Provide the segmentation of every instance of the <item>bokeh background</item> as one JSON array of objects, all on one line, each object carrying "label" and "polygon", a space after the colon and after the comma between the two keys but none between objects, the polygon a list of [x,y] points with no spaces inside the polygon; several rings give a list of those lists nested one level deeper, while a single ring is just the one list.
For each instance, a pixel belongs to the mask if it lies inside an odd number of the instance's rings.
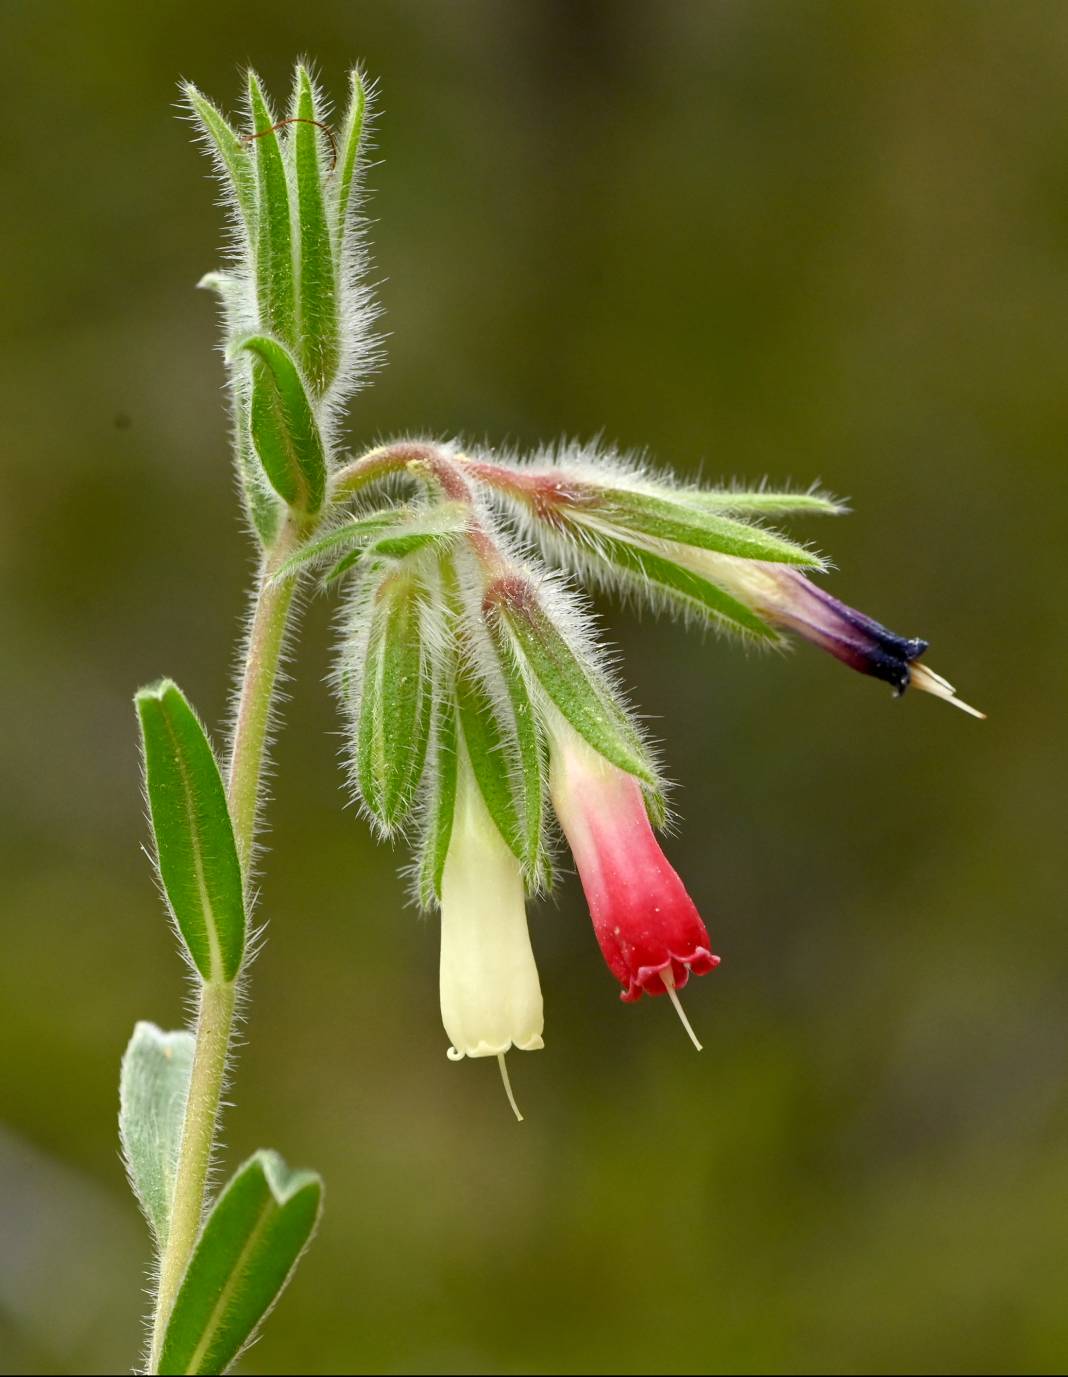
[{"label": "bokeh background", "polygon": [[1055,1372],[1068,1360],[1068,1184],[1063,851],[1068,260],[1068,5],[932,0],[856,3],[307,0],[306,4],[10,0],[4,5],[0,579],[4,713],[0,744],[0,1365],[4,1372],[121,1372],[137,1360],[149,1245],[122,1176],[115,1140],[117,1062],[136,1018],[181,1024],[186,992],[147,861],[131,692],[166,671],[220,728],[252,561],[233,498],[213,304],[193,283],[217,262],[221,223],[205,168],[173,106],[182,75],[233,109],[248,60],[280,91],[297,52],[312,56],[335,91],[355,58],[381,80],[373,238],[390,362],[351,412],[352,446],[406,429],[530,444],[564,433],[642,446],[684,474],[822,482],[853,500],[854,515],[807,531],[836,557],[835,591],[902,631],[931,639],[930,660],[991,714],[982,725],[918,694],[903,701],[809,649],[770,659],[603,606],[606,633],[623,645],[628,681],[662,737],[683,820],[668,849],[710,921],[723,968],[687,992],[706,1053],[695,1056],[663,1000],[624,1007],[597,953],[574,878],[532,917],[549,1018],[546,1050],[511,1065],[527,1123],[512,1122],[492,1063],[448,1064],[436,1006],[436,931],[407,908],[397,863],[344,806],[337,718],[326,687],[333,608],[310,607],[280,743],[261,915],[270,919],[225,1131],[228,1165],[265,1143],[327,1177],[325,1226],[244,1372]]}]

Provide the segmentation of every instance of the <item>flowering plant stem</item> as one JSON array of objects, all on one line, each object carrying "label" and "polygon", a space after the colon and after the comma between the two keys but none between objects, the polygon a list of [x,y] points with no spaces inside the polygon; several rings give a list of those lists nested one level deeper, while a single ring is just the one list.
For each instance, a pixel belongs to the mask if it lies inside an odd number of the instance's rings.
[{"label": "flowering plant stem", "polygon": [[620,688],[583,596],[545,565],[557,566],[580,584],[620,592],[643,604],[774,646],[792,631],[901,693],[911,685],[963,707],[947,682],[920,662],[927,641],[898,635],[835,598],[809,576],[827,569],[822,555],[764,524],[767,519],[842,510],[827,494],[690,485],[610,450],[560,446],[525,460],[413,437],[378,446],[346,463],[338,430],[344,407],[377,357],[359,208],[368,90],[359,70],[351,73],[349,104],[335,136],[313,76],[298,63],[289,115],[278,120],[255,73],[249,73],[245,121],[237,128],[192,85],[184,97],[222,178],[233,231],[227,267],[201,280],[220,296],[233,414],[234,453],[249,530],[263,551],[243,646],[228,758],[219,761],[201,718],[169,677],[135,694],[157,874],[198,995],[194,1031],[136,1024],[120,1073],[120,1138],[130,1183],[147,1218],[158,1261],[147,1371],[208,1377],[229,1370],[273,1307],[314,1233],[321,1213],[322,1179],[260,1148],[207,1200],[238,1004],[251,949],[256,841],[272,710],[299,578],[319,567],[323,589],[344,582],[344,628],[334,680],[345,711],[353,793],[378,834],[414,840],[419,903],[441,909],[440,1003],[452,1060],[496,1056],[516,1116],[504,1054],[543,1046],[543,998],[526,919],[526,898],[552,885],[553,813],[578,867],[599,945],[625,1001],[666,994],[700,1049],[677,997],[689,979],[718,965],[702,917],[654,835],[667,813],[654,751]]},{"label": "flowering plant stem", "polygon": [[[200,984],[194,1053],[174,1187],[170,1230],[161,1261],[153,1315],[149,1372],[157,1373],[168,1320],[200,1230],[234,1026],[237,996],[237,983],[204,979]],[[254,851],[256,827],[271,710],[297,580],[295,576],[277,580],[276,573],[306,533],[305,524],[290,518],[263,561],[252,599],[249,629],[245,643],[227,777],[227,796],[238,854],[247,887]]]},{"label": "flowering plant stem", "polygon": [[275,579],[278,571],[306,535],[305,524],[290,518],[282,529],[278,540],[265,558],[253,598],[250,626],[245,647],[228,771],[227,794],[241,866],[247,876],[252,860],[266,742],[274,691],[296,585],[296,577]]}]

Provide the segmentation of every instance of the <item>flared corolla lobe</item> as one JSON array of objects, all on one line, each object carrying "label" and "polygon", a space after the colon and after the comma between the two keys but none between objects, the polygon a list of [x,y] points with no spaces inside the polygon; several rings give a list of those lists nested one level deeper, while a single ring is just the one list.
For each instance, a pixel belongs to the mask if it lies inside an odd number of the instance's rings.
[{"label": "flared corolla lobe", "polygon": [[621,998],[632,1002],[644,994],[659,995],[683,988],[691,972],[700,975],[713,970],[720,960],[711,952],[708,932],[684,885],[663,852],[651,827],[640,783],[596,753],[562,721],[554,728],[551,755],[551,792],[554,809],[572,851],[587,900],[597,939],[609,968],[623,987]]}]

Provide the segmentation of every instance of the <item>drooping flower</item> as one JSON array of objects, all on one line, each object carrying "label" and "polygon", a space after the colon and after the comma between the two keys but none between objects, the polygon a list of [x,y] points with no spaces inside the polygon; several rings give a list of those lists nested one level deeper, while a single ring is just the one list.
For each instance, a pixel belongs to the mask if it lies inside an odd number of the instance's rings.
[{"label": "drooping flower", "polygon": [[455,1061],[467,1057],[496,1056],[512,1107],[521,1119],[510,1088],[504,1057],[510,1049],[533,1050],[543,1048],[543,1001],[527,925],[522,868],[491,818],[468,762],[460,759],[451,835],[441,881],[440,997],[442,1021],[452,1044],[447,1055]]},{"label": "drooping flower", "polygon": [[639,781],[598,754],[559,717],[552,727],[550,786],[554,809],[572,851],[590,910],[596,937],[608,966],[623,987],[621,999],[632,1002],[644,995],[668,994],[696,1047],[701,1047],[680,1006],[676,992],[685,986],[690,974],[705,975],[720,963],[712,952],[707,930],[683,883],[666,858],[654,834]]}]

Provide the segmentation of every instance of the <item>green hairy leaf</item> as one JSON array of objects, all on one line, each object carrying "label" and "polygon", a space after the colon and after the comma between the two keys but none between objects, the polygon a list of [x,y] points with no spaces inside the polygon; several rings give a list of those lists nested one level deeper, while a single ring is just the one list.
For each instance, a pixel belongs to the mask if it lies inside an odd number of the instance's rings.
[{"label": "green hairy leaf", "polygon": [[[362,800],[374,817],[381,817],[380,766],[380,735],[376,707],[380,698],[383,663],[383,627],[379,619],[372,622],[360,672],[361,681],[359,708],[355,728],[355,754],[354,763],[356,780]],[[344,690],[351,693],[351,684]]]},{"label": "green hairy leaf", "polygon": [[439,692],[433,708],[433,725],[431,737],[431,792],[424,827],[423,847],[420,858],[418,886],[420,904],[428,908],[435,898],[440,898],[443,871],[452,834],[458,773],[457,750],[457,730],[454,704],[449,697]]},{"label": "green hairy leaf", "polygon": [[377,536],[401,524],[411,513],[409,509],[399,507],[386,509],[350,520],[304,545],[280,567],[275,577],[281,580],[295,573],[321,563],[341,550],[351,550],[354,546],[361,555]]},{"label": "green hairy leaf", "polygon": [[242,141],[221,111],[191,83],[185,83],[183,91],[197,123],[208,139],[219,167],[232,191],[251,243],[255,242],[257,225],[256,177],[253,158],[248,144]]},{"label": "green hairy leaf", "polygon": [[472,769],[490,815],[535,887],[543,881],[548,866],[543,847],[544,760],[536,717],[524,680],[514,660],[498,652],[497,665],[501,675],[500,695],[494,696],[479,670],[464,664],[456,674],[456,701],[463,738]]},{"label": "green hairy leaf", "polygon": [[354,549],[331,567],[323,577],[322,582],[324,587],[336,582],[366,557],[371,555],[392,560],[402,560],[408,556],[433,547],[445,548],[466,528],[469,518],[468,508],[461,503],[442,503],[409,515],[409,519],[395,523],[372,536],[364,545]]},{"label": "green hairy leaf", "polygon": [[547,695],[579,734],[596,750],[611,762],[654,789],[656,781],[655,772],[647,758],[636,732],[604,683],[590,673],[543,610],[529,599],[520,601],[502,600],[499,608],[533,676]]},{"label": "green hairy leaf", "polygon": [[298,292],[300,353],[304,371],[316,395],[323,395],[336,373],[340,347],[335,256],[323,190],[322,146],[325,136],[316,124],[321,120],[310,76],[304,66],[297,66],[296,89],[291,114],[297,122],[292,125],[294,145],[300,243]]},{"label": "green hairy leaf", "polygon": [[690,491],[685,494],[687,503],[706,510],[741,516],[839,515],[846,510],[843,504],[826,494],[817,491],[799,492],[758,489],[753,490],[707,489]]},{"label": "green hairy leaf", "polygon": [[382,778],[383,820],[391,827],[408,813],[422,773],[429,729],[430,695],[425,666],[422,638],[422,600],[416,588],[399,592],[389,613],[384,635],[381,716],[381,737],[387,765]]},{"label": "green hairy leaf", "polygon": [[676,500],[620,489],[603,491],[592,505],[568,513],[569,519],[579,525],[588,525],[597,530],[625,530],[649,536],[658,540],[692,546],[739,557],[821,568],[825,562],[807,549],[783,536]]},{"label": "green hairy leaf", "polygon": [[[245,379],[231,370],[231,385],[234,403],[233,441],[235,457],[246,513],[263,546],[271,545],[277,533],[283,509],[267,480],[262,466],[254,452],[249,432],[248,391]],[[217,295],[223,307],[226,338],[232,338],[239,328],[244,287],[235,274],[226,270],[206,273],[197,284],[198,288],[212,291]]]},{"label": "green hairy leaf", "polygon": [[265,336],[252,336],[239,342],[235,348],[254,354],[251,406],[251,436],[254,447],[273,488],[292,508],[310,515],[320,510],[326,491],[326,462],[323,444],[314,412],[298,370],[288,351],[275,340]]},{"label": "green hairy leaf", "polygon": [[166,1243],[169,1230],[172,1197],[196,1039],[188,1031],[164,1032],[149,1022],[138,1022],[122,1060],[120,1083],[120,1141],[129,1180],[161,1252]]},{"label": "green hairy leaf", "polygon": [[239,405],[234,424],[235,458],[241,483],[242,493],[247,514],[264,548],[271,545],[277,536],[285,508],[268,480],[262,463],[255,450],[249,428],[249,417]]},{"label": "green hairy leaf", "polygon": [[526,860],[520,813],[514,794],[514,776],[511,744],[498,718],[497,708],[480,677],[471,667],[462,666],[456,676],[456,699],[463,738],[474,775],[489,812],[498,829],[519,860]]},{"label": "green hairy leaf", "polygon": [[146,789],[156,844],[159,872],[172,913],[194,965],[205,981],[230,982],[238,975],[244,952],[246,928],[242,875],[219,767],[202,725],[177,686],[170,679],[140,691],[135,698],[142,734]]},{"label": "green hairy leaf", "polygon": [[409,814],[424,767],[430,724],[432,694],[427,669],[422,624],[424,595],[416,579],[408,572],[386,574],[376,593],[359,709],[356,774],[366,805],[388,833],[398,827]]},{"label": "green hairy leaf", "polygon": [[538,719],[522,674],[511,653],[495,642],[495,646],[513,714],[512,720],[518,748],[523,826],[520,855],[534,884],[548,883],[551,877],[549,859],[543,845],[543,824],[546,760]]},{"label": "green hairy leaf", "polygon": [[351,92],[350,101],[343,124],[338,164],[336,169],[337,183],[337,238],[339,243],[343,242],[347,223],[357,184],[361,146],[365,128],[367,104],[367,91],[362,75],[357,68],[350,73]]},{"label": "green hairy leaf", "polygon": [[374,542],[371,548],[376,553],[382,556],[399,560],[409,555],[441,542],[443,533],[435,530],[410,529],[405,531],[386,535]]},{"label": "green hairy leaf", "polygon": [[290,201],[287,176],[277,131],[273,128],[277,122],[255,73],[249,72],[248,95],[256,173],[257,198],[256,283],[261,325],[274,333],[289,346],[295,342],[295,291]]},{"label": "green hairy leaf", "polygon": [[167,1326],[159,1368],[160,1374],[219,1374],[229,1369],[277,1300],[314,1233],[321,1212],[322,1182],[314,1172],[290,1171],[277,1153],[260,1149],[235,1173],[209,1214],[183,1280]]},{"label": "green hairy leaf", "polygon": [[595,548],[605,561],[626,571],[631,576],[630,583],[647,599],[655,588],[680,607],[696,611],[716,623],[764,640],[774,642],[780,639],[779,634],[746,606],[704,578],[664,557],[647,551],[622,539],[598,538]]}]

